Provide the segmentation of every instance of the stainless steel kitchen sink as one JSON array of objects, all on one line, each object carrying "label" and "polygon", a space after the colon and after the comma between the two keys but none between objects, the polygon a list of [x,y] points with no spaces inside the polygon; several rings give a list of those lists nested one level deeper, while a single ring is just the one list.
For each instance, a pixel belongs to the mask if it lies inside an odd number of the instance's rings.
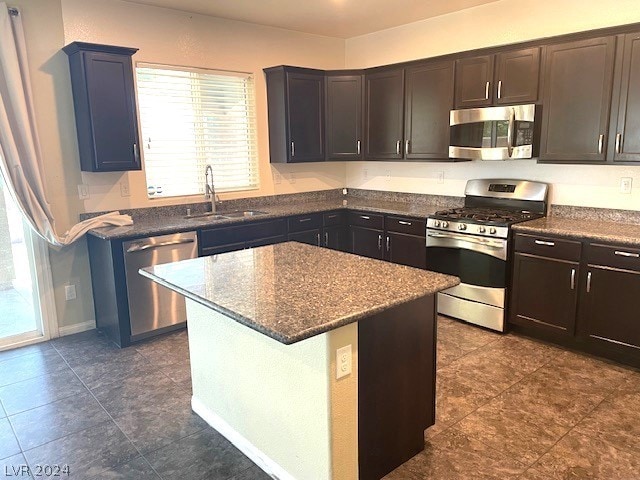
[{"label": "stainless steel kitchen sink", "polygon": [[268,213],[266,212],[250,210],[248,211],[241,211],[225,212],[223,215],[228,218],[232,218],[251,217],[256,216],[265,215]]},{"label": "stainless steel kitchen sink", "polygon": [[200,219],[205,218],[213,220],[220,220],[229,218],[225,215],[222,215],[217,213],[209,212],[208,212],[206,213],[187,215],[183,218],[190,219]]}]

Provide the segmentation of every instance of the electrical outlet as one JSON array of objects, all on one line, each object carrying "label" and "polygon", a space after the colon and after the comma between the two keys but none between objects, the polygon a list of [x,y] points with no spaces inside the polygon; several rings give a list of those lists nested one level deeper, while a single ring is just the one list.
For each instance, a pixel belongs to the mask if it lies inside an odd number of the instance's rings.
[{"label": "electrical outlet", "polygon": [[90,198],[90,194],[88,185],[84,184],[80,184],[78,185],[77,186],[79,199],[81,200],[85,200]]},{"label": "electrical outlet", "polygon": [[291,184],[295,184],[296,182],[296,178],[294,173],[290,173],[289,177],[289,181]]},{"label": "electrical outlet", "polygon": [[336,350],[336,379],[339,379],[348,375],[351,374],[352,368],[352,345],[350,344]]},{"label": "electrical outlet", "polygon": [[364,168],[366,169],[363,169],[363,180],[368,180],[369,178],[369,173],[368,169]]},{"label": "electrical outlet", "polygon": [[279,172],[275,171],[273,173],[273,178],[274,184],[278,185],[282,183],[282,176]]},{"label": "electrical outlet", "polygon": [[621,177],[620,182],[620,193],[625,194],[631,194],[632,188],[632,177]]},{"label": "electrical outlet", "polygon": [[120,182],[120,187],[121,197],[129,197],[130,195],[130,190],[128,181],[125,180]]},{"label": "electrical outlet", "polygon": [[440,171],[441,172],[437,172],[436,175],[437,183],[439,184],[443,184],[444,182],[444,172]]},{"label": "electrical outlet", "polygon": [[390,170],[386,170],[385,173],[385,178],[386,182],[390,182],[391,178],[391,172]]},{"label": "electrical outlet", "polygon": [[73,285],[65,285],[65,298],[67,301],[76,299],[76,286],[72,284]]}]

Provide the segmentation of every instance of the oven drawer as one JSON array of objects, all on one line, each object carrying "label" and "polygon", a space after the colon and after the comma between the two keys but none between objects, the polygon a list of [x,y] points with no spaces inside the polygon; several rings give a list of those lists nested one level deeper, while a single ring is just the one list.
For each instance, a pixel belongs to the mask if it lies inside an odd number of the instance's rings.
[{"label": "oven drawer", "polygon": [[542,256],[574,261],[579,261],[581,253],[581,243],[577,241],[568,240],[523,234],[515,234],[515,251],[523,253],[527,253]]},{"label": "oven drawer", "polygon": [[599,265],[635,271],[640,271],[640,249],[634,248],[630,248],[623,246],[618,246],[594,244],[589,244],[587,248],[587,263],[591,265]]},{"label": "oven drawer", "polygon": [[384,226],[384,217],[383,215],[367,213],[363,212],[349,212],[348,221],[349,225],[358,226],[368,227],[369,228],[382,230]]},{"label": "oven drawer", "polygon": [[426,221],[408,217],[387,216],[385,220],[385,229],[390,232],[402,233],[421,236],[425,236]]}]

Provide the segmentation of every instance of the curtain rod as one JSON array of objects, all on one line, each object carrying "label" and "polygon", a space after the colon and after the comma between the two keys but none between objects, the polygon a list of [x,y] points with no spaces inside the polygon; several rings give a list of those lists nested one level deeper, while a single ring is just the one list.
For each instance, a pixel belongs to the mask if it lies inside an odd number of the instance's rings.
[{"label": "curtain rod", "polygon": [[8,7],[8,13],[13,16],[17,16],[19,15],[19,11],[17,8],[13,7]]}]

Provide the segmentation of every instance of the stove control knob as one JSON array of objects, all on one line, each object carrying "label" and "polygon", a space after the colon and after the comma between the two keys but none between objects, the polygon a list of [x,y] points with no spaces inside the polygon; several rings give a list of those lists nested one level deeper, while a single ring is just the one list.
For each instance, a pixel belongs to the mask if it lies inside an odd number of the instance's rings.
[{"label": "stove control knob", "polygon": [[449,225],[447,221],[442,221],[442,226],[443,228],[447,228],[448,226]]},{"label": "stove control knob", "polygon": [[490,234],[496,234],[497,232],[496,228],[492,227],[491,227],[489,231]]},{"label": "stove control knob", "polygon": [[436,227],[440,227],[441,224],[440,220],[435,220],[434,222],[434,226]]},{"label": "stove control knob", "polygon": [[486,228],[484,226],[480,226],[478,230],[480,234],[481,233],[485,233],[486,232]]},{"label": "stove control knob", "polygon": [[458,230],[466,230],[467,227],[466,224],[459,224],[458,226]]}]

